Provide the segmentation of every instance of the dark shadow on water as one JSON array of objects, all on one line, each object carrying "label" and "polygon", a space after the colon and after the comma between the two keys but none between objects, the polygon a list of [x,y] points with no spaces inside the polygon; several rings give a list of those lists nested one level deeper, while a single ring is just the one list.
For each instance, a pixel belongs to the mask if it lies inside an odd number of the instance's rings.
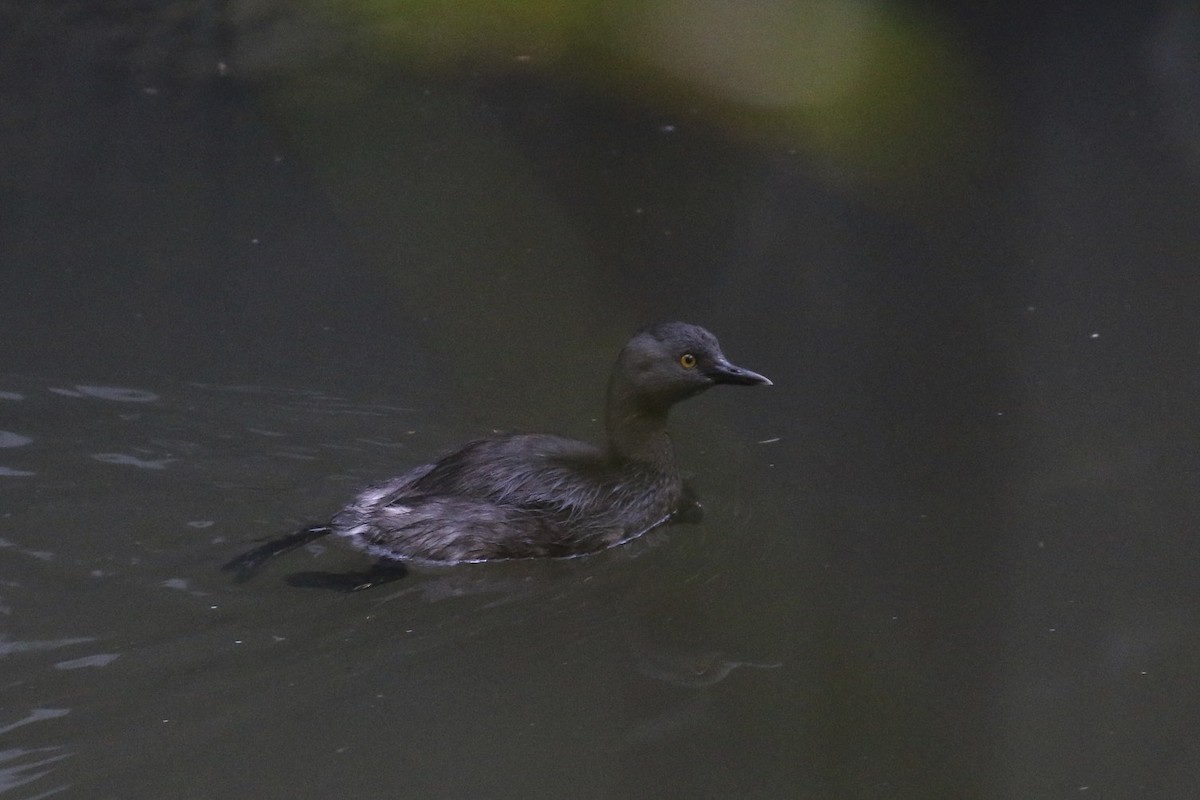
[{"label": "dark shadow on water", "polygon": [[397,581],[410,573],[403,562],[381,560],[365,570],[348,572],[314,571],[304,571],[289,574],[283,579],[288,585],[299,588],[330,590],[345,593],[362,591]]}]

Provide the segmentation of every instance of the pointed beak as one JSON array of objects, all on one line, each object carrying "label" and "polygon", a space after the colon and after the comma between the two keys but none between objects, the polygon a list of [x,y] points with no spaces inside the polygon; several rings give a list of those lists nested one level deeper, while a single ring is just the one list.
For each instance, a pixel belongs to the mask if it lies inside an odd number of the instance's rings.
[{"label": "pointed beak", "polygon": [[750,370],[737,366],[722,358],[709,371],[709,376],[715,383],[737,385],[773,385],[773,382],[766,377]]}]

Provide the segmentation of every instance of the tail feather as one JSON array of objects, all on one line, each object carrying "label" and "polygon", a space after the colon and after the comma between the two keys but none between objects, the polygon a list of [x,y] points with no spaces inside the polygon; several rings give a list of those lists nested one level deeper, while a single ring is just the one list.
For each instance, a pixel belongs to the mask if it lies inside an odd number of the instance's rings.
[{"label": "tail feather", "polygon": [[270,541],[236,557],[222,566],[223,571],[233,572],[235,582],[242,583],[254,577],[268,561],[305,545],[332,532],[332,528],[327,525],[320,525],[307,527]]}]

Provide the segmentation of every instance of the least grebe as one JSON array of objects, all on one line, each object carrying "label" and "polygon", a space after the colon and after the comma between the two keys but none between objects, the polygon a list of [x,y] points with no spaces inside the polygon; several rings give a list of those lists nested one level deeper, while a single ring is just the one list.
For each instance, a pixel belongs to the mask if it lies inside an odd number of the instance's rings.
[{"label": "least grebe", "polygon": [[645,328],[634,335],[619,354],[609,379],[605,419],[607,443],[602,447],[559,436],[543,434],[504,436],[473,441],[453,453],[363,491],[327,525],[310,528],[246,554],[226,566],[246,575],[270,557],[330,533],[346,538],[367,551],[386,560],[451,563],[539,557],[562,557],[588,554],[623,543],[686,512],[692,502],[686,495],[666,427],[670,407],[717,384],[771,385],[766,377],[728,362],[713,334],[696,325],[670,321]]}]

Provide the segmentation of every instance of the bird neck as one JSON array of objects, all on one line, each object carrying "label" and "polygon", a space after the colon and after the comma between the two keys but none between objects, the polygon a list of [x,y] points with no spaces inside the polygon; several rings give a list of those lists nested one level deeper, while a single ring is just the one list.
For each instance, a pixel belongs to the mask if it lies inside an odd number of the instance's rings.
[{"label": "bird neck", "polygon": [[617,376],[610,382],[606,412],[606,429],[610,454],[618,460],[634,461],[649,464],[663,470],[675,469],[673,448],[667,429],[668,408],[639,401],[636,395],[627,384]]}]

